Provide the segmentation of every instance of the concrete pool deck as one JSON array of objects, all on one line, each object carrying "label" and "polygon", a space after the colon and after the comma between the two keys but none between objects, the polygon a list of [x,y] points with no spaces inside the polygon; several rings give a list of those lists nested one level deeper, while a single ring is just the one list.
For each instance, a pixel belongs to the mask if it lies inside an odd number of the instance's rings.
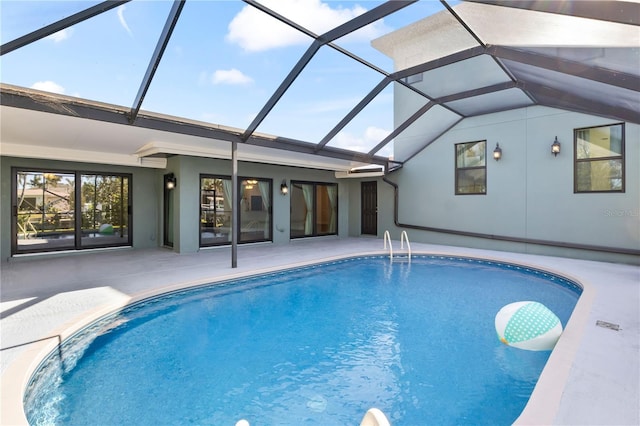
[{"label": "concrete pool deck", "polygon": [[[320,238],[294,241],[286,245],[257,244],[238,246],[238,268],[230,268],[230,246],[205,250],[192,254],[176,254],[166,249],[133,250],[123,249],[17,258],[2,264],[0,295],[0,335],[1,339],[0,364],[2,375],[0,425],[27,424],[21,409],[24,388],[43,351],[54,349],[59,336],[65,337],[75,328],[131,301],[170,288],[177,288],[358,254],[384,253],[382,240],[371,238]],[[516,423],[525,424],[616,425],[640,425],[640,266],[426,244],[411,243],[413,253],[476,257],[523,264],[561,274],[582,284],[585,289],[558,344],[552,353],[527,407]],[[619,325],[619,330],[595,325],[598,321]],[[394,252],[399,251],[400,241],[393,241]]]}]

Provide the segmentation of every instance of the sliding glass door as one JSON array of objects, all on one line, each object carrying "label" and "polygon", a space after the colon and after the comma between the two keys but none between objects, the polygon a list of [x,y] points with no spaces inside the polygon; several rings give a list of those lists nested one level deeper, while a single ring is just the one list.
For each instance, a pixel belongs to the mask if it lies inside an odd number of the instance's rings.
[{"label": "sliding glass door", "polygon": [[12,254],[113,246],[132,245],[130,229],[131,215],[130,175],[111,175],[65,171],[24,170],[14,169],[12,174],[13,180],[12,191],[13,223]]},{"label": "sliding glass door", "polygon": [[338,211],[337,198],[337,184],[309,182],[292,181],[290,194],[291,204],[290,226],[291,238],[295,238],[326,235],[337,235],[337,215]]},{"label": "sliding glass door", "polygon": [[[201,175],[200,182],[200,247],[231,244],[232,188],[230,177],[224,176]],[[239,202],[237,208],[239,213],[238,242],[242,243],[272,241],[272,195],[273,191],[271,179],[250,177],[252,178],[239,178]]]}]

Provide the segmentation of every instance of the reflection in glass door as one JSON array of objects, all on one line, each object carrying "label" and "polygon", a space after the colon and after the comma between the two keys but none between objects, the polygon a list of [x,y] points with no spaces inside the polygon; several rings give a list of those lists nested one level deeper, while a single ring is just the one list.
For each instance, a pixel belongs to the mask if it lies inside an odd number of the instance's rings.
[{"label": "reflection in glass door", "polygon": [[[200,247],[230,244],[232,239],[231,218],[233,210],[232,201],[232,180],[227,176],[201,175],[200,180]],[[238,204],[235,208],[239,209],[238,215],[239,219],[238,240],[241,243],[271,241],[272,237],[272,180],[263,178],[247,178],[239,177],[239,199]]]},{"label": "reflection in glass door", "polygon": [[231,242],[231,216],[232,212],[231,199],[231,180],[227,177],[202,175],[200,179],[200,247],[228,244]]},{"label": "reflection in glass door", "polygon": [[240,208],[239,213],[240,229],[239,242],[243,243],[246,242],[271,241],[272,218],[271,216],[272,190],[272,181],[269,179],[249,178],[240,180]]},{"label": "reflection in glass door", "polygon": [[81,209],[82,213],[81,228],[81,245],[85,247],[90,246],[103,246],[116,244],[127,241],[129,225],[127,210],[128,203],[128,178],[120,176],[98,175],[86,175],[81,176],[82,183],[81,192]]},{"label": "reflection in glass door", "polygon": [[50,173],[35,171],[22,171],[15,174],[15,223],[15,251],[20,252],[56,250],[55,249],[75,248],[75,230],[74,203],[75,177],[73,173]]},{"label": "reflection in glass door", "polygon": [[12,191],[13,212],[12,231],[12,250],[13,254],[87,248],[131,245],[132,241],[130,232],[131,212],[130,175],[82,174],[78,172],[69,172],[34,170],[20,170],[14,169]]}]

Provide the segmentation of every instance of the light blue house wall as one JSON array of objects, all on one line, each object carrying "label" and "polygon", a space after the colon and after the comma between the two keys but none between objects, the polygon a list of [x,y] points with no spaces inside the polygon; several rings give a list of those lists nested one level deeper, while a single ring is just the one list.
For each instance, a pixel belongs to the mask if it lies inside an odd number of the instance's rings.
[{"label": "light blue house wall", "polygon": [[[521,109],[465,119],[405,164],[403,168],[389,175],[388,179],[399,185],[398,223],[530,240],[541,240],[559,244],[601,246],[617,250],[640,250],[640,126],[625,123],[625,193],[574,193],[573,130],[579,128],[615,124],[615,120],[543,107],[529,107]],[[640,263],[638,255],[611,253],[521,242],[513,242],[410,229],[411,241],[416,241],[604,260]],[[455,143],[487,140],[487,195],[455,195]],[[394,226],[393,215],[389,214],[387,194],[393,187],[382,182],[379,191],[380,230],[395,229],[396,239],[401,230]],[[556,135],[563,146],[561,152],[556,158],[549,151]],[[491,156],[497,142],[504,152],[501,161],[495,161]],[[420,128],[413,128],[404,137],[416,139]]]},{"label": "light blue house wall", "polygon": [[[206,174],[231,176],[231,161],[196,157],[176,156],[168,158],[166,169],[156,169],[64,161],[10,157],[2,156],[0,164],[0,230],[0,255],[3,262],[11,258],[11,167],[59,170],[124,173],[131,173],[133,186],[132,201],[133,214],[132,233],[133,247],[138,249],[162,247],[164,239],[163,174],[174,173],[178,183],[177,188],[173,190],[174,204],[174,251],[181,253],[191,253],[199,251],[200,193],[200,174]],[[280,185],[284,179],[290,187],[291,180],[330,183],[338,182],[338,237],[345,237],[349,235],[350,202],[349,185],[337,179],[333,171],[311,169],[252,163],[238,162],[238,176],[273,179],[273,226],[272,235],[274,244],[281,244],[290,242],[290,196],[280,194]],[[337,238],[335,236],[317,238]]]},{"label": "light blue house wall", "polygon": [[[273,179],[273,244],[289,243],[290,198],[279,193],[279,185],[284,179],[289,186],[292,180],[338,183],[338,237],[360,236],[360,185],[363,180],[376,180],[378,184],[378,239],[389,229],[393,239],[399,239],[402,229],[408,230],[411,241],[484,248],[622,262],[640,263],[639,255],[615,252],[640,250],[640,126],[625,123],[625,193],[607,193],[573,194],[573,129],[616,123],[604,118],[543,107],[528,108],[465,119],[386,178],[398,185],[398,222],[409,227],[395,226],[394,187],[380,178],[352,179],[336,179],[334,172],[329,171],[253,163],[239,162],[239,176]],[[199,174],[231,175],[231,161],[194,157],[176,156],[169,158],[166,169],[155,169],[11,157],[2,156],[0,164],[0,230],[0,253],[3,261],[10,257],[11,215],[11,167],[27,167],[60,170],[131,173],[133,178],[133,243],[135,248],[160,247],[163,240],[163,174],[173,172],[178,179],[178,186],[174,191],[174,252],[191,253],[199,250]],[[487,140],[487,195],[455,195],[455,143]],[[395,142],[400,145],[404,137],[415,142],[420,136],[420,126],[415,126]],[[425,227],[467,233],[483,234],[485,238],[416,229]],[[562,152],[555,158],[550,152],[550,146],[556,136],[562,144]],[[497,142],[503,148],[503,158],[497,163],[490,155]],[[583,250],[579,246],[600,246],[606,250]]]},{"label": "light blue house wall", "polygon": [[[191,253],[199,250],[199,237],[200,175],[205,174],[231,176],[232,170],[231,161],[195,157],[178,156],[169,158],[166,173],[172,172],[176,175],[178,184],[175,190],[174,245],[174,251],[181,253]],[[329,171],[254,163],[238,162],[238,176],[273,179],[273,201],[272,205],[273,225],[272,235],[274,244],[281,244],[290,242],[290,196],[280,194],[280,185],[284,179],[290,187],[291,180],[330,183],[338,182],[338,236],[345,237],[349,232],[349,190],[348,186],[337,180],[333,171]],[[159,211],[163,211],[160,205]]]}]

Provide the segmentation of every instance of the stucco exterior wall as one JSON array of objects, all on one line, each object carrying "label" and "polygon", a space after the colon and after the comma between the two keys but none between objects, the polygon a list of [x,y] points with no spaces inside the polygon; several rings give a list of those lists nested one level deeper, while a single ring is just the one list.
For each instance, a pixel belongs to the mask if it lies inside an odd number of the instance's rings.
[{"label": "stucco exterior wall", "polygon": [[[609,119],[543,107],[531,107],[516,110],[465,119],[405,164],[403,168],[387,177],[399,185],[399,223],[537,240],[635,250],[640,250],[640,126],[625,123],[625,193],[574,193],[573,130],[579,128],[618,123]],[[637,261],[637,257],[539,245],[507,242],[412,230],[412,240],[457,245],[611,260]],[[487,140],[487,195],[455,195],[455,143]],[[549,150],[556,135],[563,146],[561,153],[555,158]],[[498,142],[504,153],[500,161],[493,160],[492,152]],[[390,227],[394,220],[385,213],[382,227]],[[413,138],[420,129],[412,128],[408,138]]]},{"label": "stucco exterior wall", "polygon": [[[394,192],[392,187],[383,181],[381,177],[371,177],[367,178],[350,178],[339,181],[349,189],[349,226],[348,235],[352,237],[372,237],[383,238],[385,231],[389,230],[393,240],[400,240],[402,229],[396,229],[393,219],[394,211]],[[361,186],[362,182],[370,182],[375,181],[377,185],[377,235],[363,235],[361,232],[362,219],[361,194]],[[381,241],[381,248],[383,244]]]},{"label": "stucco exterior wall", "polygon": [[339,182],[343,185],[341,186],[348,188],[349,197],[348,198],[349,209],[348,220],[348,236],[352,237],[356,237],[360,236],[361,228],[361,193],[360,191],[361,179],[344,179]]},{"label": "stucco exterior wall", "polygon": [[[573,189],[573,129],[616,123],[609,119],[542,107],[530,107],[517,110],[465,119],[406,163],[403,168],[386,176],[399,186],[398,221],[403,224],[478,233],[487,235],[633,250],[640,250],[640,126],[625,123],[625,193],[606,193],[574,194]],[[179,156],[169,158],[166,170],[8,157],[0,160],[0,253],[3,261],[10,257],[11,225],[11,167],[26,167],[103,172],[131,173],[133,177],[133,244],[135,248],[159,247],[163,240],[163,174],[173,172],[179,181],[174,194],[174,251],[181,253],[198,252],[199,194],[199,177],[201,173],[231,175],[231,161]],[[329,171],[239,162],[239,177],[257,177],[273,179],[273,244],[289,243],[290,198],[280,194],[279,186],[284,179],[289,186],[292,180],[338,183],[338,237],[360,236],[360,185],[363,179],[336,179],[333,172]],[[450,234],[409,229],[410,239],[415,241],[601,260],[640,263],[639,256]],[[487,140],[487,195],[455,195],[455,143]],[[393,239],[399,239],[402,229],[394,225],[394,188],[379,178],[366,178],[378,183],[378,239],[389,229]],[[409,128],[407,134],[396,139],[399,145],[405,137],[415,142],[421,131],[418,126]],[[550,146],[556,136],[562,144],[562,152],[555,158],[550,152]],[[496,142],[503,148],[503,158],[497,162],[490,157]]]},{"label": "stucco exterior wall", "polygon": [[[178,183],[174,193],[173,250],[179,253],[193,253],[199,250],[199,238],[200,174],[231,175],[231,161],[194,157],[176,156],[168,159],[166,169],[137,168],[97,164],[5,157],[1,157],[0,170],[1,179],[0,188],[0,225],[1,229],[0,250],[3,262],[11,257],[11,167],[21,167],[46,168],[56,170],[74,170],[98,172],[115,172],[132,174],[133,190],[133,248],[146,248],[162,246],[164,229],[163,174],[174,173]],[[290,196],[280,194],[280,185],[284,179],[290,187],[291,180],[332,183],[338,182],[338,237],[348,237],[350,230],[350,187],[343,181],[336,179],[333,171],[329,171],[240,162],[238,166],[238,176],[243,177],[269,178],[273,180],[273,202],[272,206],[273,222],[273,244],[290,243]]]},{"label": "stucco exterior wall", "polygon": [[[166,173],[171,172],[175,174],[178,182],[175,192],[174,243],[174,251],[181,253],[191,253],[199,250],[199,180],[201,174],[232,176],[232,161],[193,157],[177,156],[169,158]],[[258,163],[238,162],[238,176],[273,179],[273,201],[272,205],[273,223],[273,244],[289,243],[290,239],[290,196],[280,194],[280,185],[284,179],[289,187],[291,180],[331,183],[338,182],[338,236],[346,237],[349,233],[349,187],[342,181],[338,181],[332,171],[328,171],[271,165]]]}]

